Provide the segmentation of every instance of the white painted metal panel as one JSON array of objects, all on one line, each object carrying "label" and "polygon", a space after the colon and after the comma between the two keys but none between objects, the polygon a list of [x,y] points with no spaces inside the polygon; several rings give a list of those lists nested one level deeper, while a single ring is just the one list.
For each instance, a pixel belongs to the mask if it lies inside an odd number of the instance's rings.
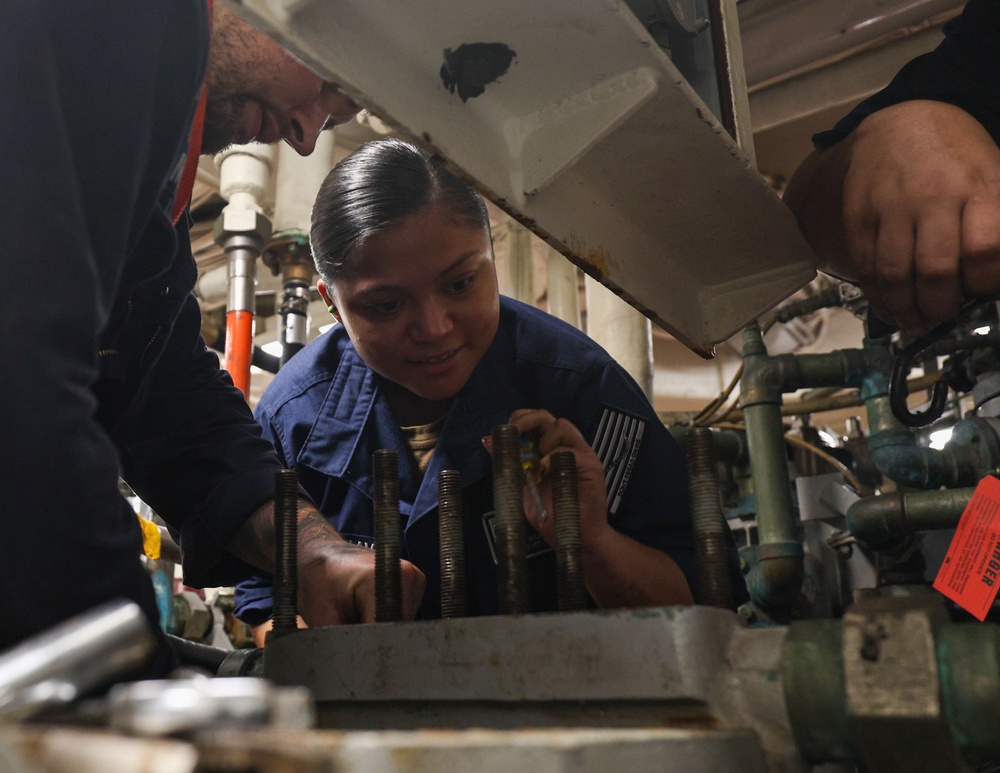
[{"label": "white painted metal panel", "polygon": [[[475,4],[443,0],[245,0],[233,7],[410,139],[437,154],[484,193],[585,270],[702,355],[810,280],[815,275],[813,256],[788,211],[621,0],[497,0]],[[464,100],[447,89],[441,74],[446,50],[474,43],[502,43],[516,54],[505,73],[485,84],[482,94]]]}]

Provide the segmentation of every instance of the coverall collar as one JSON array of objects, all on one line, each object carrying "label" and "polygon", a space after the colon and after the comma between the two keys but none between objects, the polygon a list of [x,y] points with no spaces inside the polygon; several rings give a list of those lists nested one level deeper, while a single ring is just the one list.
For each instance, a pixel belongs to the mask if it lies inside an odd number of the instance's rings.
[{"label": "coverall collar", "polygon": [[394,449],[399,455],[401,512],[408,515],[410,524],[437,507],[437,475],[444,469],[456,469],[461,472],[463,488],[493,473],[491,457],[482,446],[482,439],[496,425],[506,423],[517,400],[508,369],[503,366],[503,333],[499,333],[455,400],[442,427],[438,443],[422,481],[410,457],[409,448],[387,404],[380,385],[380,377],[372,371],[351,346],[346,347],[318,414],[296,461],[325,475],[342,479],[370,498],[373,489],[372,454],[382,448]]}]

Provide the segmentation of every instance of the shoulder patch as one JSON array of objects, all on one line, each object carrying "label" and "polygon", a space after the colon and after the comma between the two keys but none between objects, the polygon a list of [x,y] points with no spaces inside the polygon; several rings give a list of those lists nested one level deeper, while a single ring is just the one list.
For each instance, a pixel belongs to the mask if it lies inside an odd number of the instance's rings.
[{"label": "shoulder patch", "polygon": [[631,476],[633,468],[639,452],[647,420],[605,406],[592,446],[604,467],[607,492],[607,501],[609,516],[615,515],[623,497]]}]

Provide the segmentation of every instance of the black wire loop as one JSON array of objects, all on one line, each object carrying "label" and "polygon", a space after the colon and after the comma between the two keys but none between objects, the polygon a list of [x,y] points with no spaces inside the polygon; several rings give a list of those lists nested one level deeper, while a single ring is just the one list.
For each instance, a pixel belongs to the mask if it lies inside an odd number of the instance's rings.
[{"label": "black wire loop", "polygon": [[907,403],[908,391],[907,382],[913,361],[923,352],[947,334],[954,326],[954,322],[939,326],[926,335],[914,341],[903,349],[895,359],[889,387],[890,407],[896,418],[905,425],[912,428],[927,426],[942,416],[946,405],[948,390],[947,384],[942,381],[936,382],[933,386],[930,404],[923,412],[911,412]]}]

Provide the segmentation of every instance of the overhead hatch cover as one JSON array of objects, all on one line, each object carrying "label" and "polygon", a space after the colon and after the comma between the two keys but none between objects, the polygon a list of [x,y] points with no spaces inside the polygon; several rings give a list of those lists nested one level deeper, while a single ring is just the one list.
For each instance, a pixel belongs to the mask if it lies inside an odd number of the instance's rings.
[{"label": "overhead hatch cover", "polygon": [[796,226],[795,219],[621,0],[495,0],[474,5],[450,0],[244,0],[231,6],[410,140],[439,157],[503,209],[682,342],[703,355],[815,277],[815,258]]}]

